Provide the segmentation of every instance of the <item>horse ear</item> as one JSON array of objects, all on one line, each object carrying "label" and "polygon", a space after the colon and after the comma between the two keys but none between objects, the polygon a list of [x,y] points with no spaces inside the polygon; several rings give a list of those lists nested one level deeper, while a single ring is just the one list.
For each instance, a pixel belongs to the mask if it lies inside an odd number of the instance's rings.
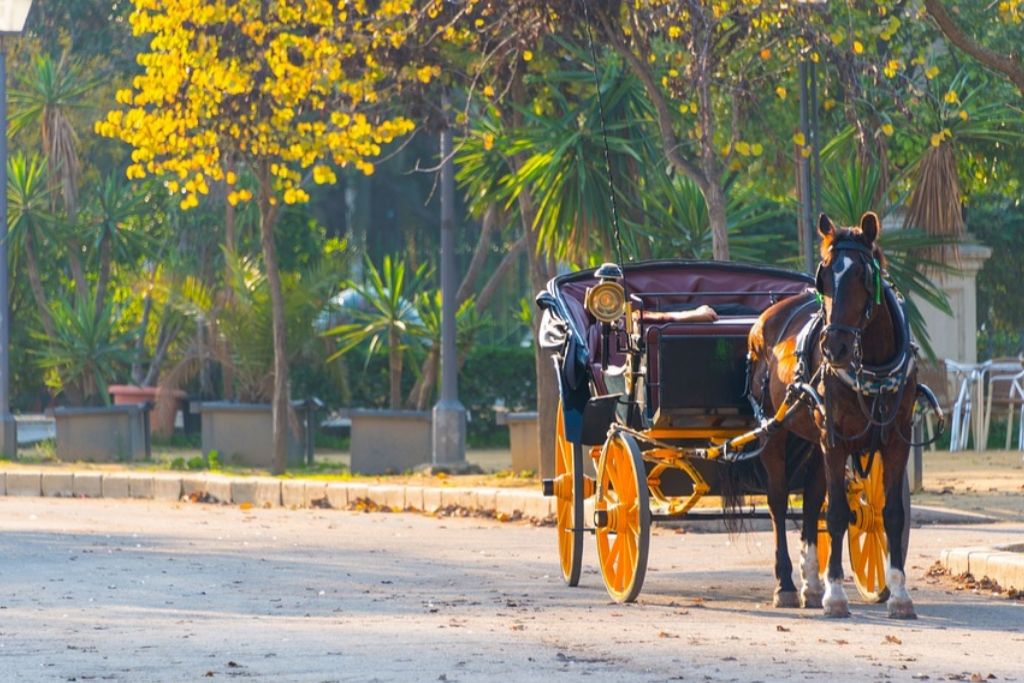
[{"label": "horse ear", "polygon": [[818,222],[818,232],[824,237],[831,235],[834,231],[834,227],[831,221],[825,213],[821,213]]},{"label": "horse ear", "polygon": [[861,232],[869,244],[873,243],[877,238],[881,230],[881,224],[878,216],[875,212],[869,211],[864,213],[861,219]]}]

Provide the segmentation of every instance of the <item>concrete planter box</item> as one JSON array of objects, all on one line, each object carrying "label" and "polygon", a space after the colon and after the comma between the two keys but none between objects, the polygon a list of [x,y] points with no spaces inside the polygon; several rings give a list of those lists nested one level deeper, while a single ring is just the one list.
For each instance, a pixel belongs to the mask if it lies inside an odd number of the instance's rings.
[{"label": "concrete planter box", "polygon": [[[268,468],[273,467],[273,439],[272,410],[270,404],[247,404],[227,402],[204,402],[197,405],[201,418],[201,447],[204,455],[216,449],[222,463],[249,467]],[[287,466],[301,466],[305,454],[304,439],[298,437],[289,430],[287,441]]]},{"label": "concrete planter box", "polygon": [[[134,385],[109,385],[108,390],[115,406],[150,403],[155,406],[159,406],[161,410],[155,410],[151,417],[151,421],[153,433],[162,436],[169,436],[173,434],[176,415],[178,411],[182,409],[186,395],[184,391],[164,389],[157,387],[142,387]],[[165,396],[171,400],[165,400],[161,406],[159,400]]]},{"label": "concrete planter box", "polygon": [[124,405],[101,408],[58,408],[54,410],[57,442],[57,458],[64,462],[75,461],[110,462],[144,460],[150,457],[150,440],[148,410],[143,405]]},{"label": "concrete planter box", "polygon": [[521,413],[508,413],[504,418],[509,430],[509,436],[511,456],[511,468],[513,472],[521,472],[525,470],[529,470],[539,474],[541,470],[541,461],[538,450],[539,441],[538,430],[538,414],[534,412],[523,412]]},{"label": "concrete planter box", "polygon": [[432,456],[431,414],[427,412],[394,410],[354,410],[350,412],[351,426],[351,472],[362,474],[381,474],[406,472],[419,465],[431,462]]}]

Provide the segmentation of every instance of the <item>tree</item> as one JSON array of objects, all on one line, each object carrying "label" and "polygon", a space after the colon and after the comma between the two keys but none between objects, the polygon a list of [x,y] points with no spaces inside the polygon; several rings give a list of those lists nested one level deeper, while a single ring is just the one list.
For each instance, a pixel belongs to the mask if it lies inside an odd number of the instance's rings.
[{"label": "tree", "polygon": [[[1012,82],[1024,97],[1024,63],[1019,52],[1020,42],[1010,46],[1011,52],[998,51],[985,45],[969,34],[940,0],[924,0],[924,5],[928,13],[948,40],[989,69],[1000,73]],[[1019,26],[1024,20],[1024,3],[1020,0],[1010,0],[998,3],[995,21],[1008,25]],[[991,12],[991,4],[983,11]],[[982,25],[989,22],[971,22]],[[1020,36],[1018,32],[1015,39],[1019,41]],[[956,6],[955,11],[959,13],[960,8]]]},{"label": "tree", "polygon": [[[369,175],[374,168],[367,160],[380,154],[381,146],[414,128],[410,119],[381,112],[393,83],[428,81],[439,73],[436,67],[389,70],[383,66],[405,43],[415,24],[411,1],[373,3],[309,0],[301,6],[287,0],[192,0],[170,4],[156,0],[135,0],[130,20],[135,35],[150,35],[149,50],[137,57],[146,70],[134,80],[132,88],[117,93],[123,108],[111,111],[97,126],[98,133],[126,141],[134,148],[129,178],[162,177],[170,194],[179,195],[182,208],[195,207],[215,182],[230,185],[229,203],[255,201],[259,216],[261,249],[271,297],[274,347],[273,431],[276,472],[284,469],[289,392],[283,296],[273,234],[282,205],[308,201],[305,182],[334,183],[336,167],[351,164]],[[254,188],[240,186],[231,166],[248,168],[254,180]]]},{"label": "tree", "polygon": [[[10,97],[14,114],[11,120],[12,133],[32,124],[38,127],[43,154],[48,162],[51,207],[56,209],[58,197],[70,224],[74,224],[77,215],[79,185],[81,181],[81,160],[79,154],[79,137],[72,123],[71,111],[83,106],[84,96],[98,84],[99,77],[85,75],[85,64],[65,54],[57,62],[48,54],[38,55],[21,75],[18,86],[12,90]],[[81,246],[77,235],[72,231],[67,237],[69,263],[78,296],[87,299],[89,291],[81,256]]]},{"label": "tree", "polygon": [[423,325],[416,304],[416,295],[424,289],[431,274],[426,263],[416,268],[407,268],[404,261],[385,256],[380,270],[367,258],[365,265],[366,285],[351,280],[345,284],[359,296],[364,307],[350,311],[353,320],[327,330],[325,335],[339,337],[340,348],[327,360],[333,360],[358,346],[367,345],[368,356],[383,348],[387,350],[389,374],[389,405],[394,411],[402,407],[401,384],[403,360],[415,343],[424,341],[430,333]]}]

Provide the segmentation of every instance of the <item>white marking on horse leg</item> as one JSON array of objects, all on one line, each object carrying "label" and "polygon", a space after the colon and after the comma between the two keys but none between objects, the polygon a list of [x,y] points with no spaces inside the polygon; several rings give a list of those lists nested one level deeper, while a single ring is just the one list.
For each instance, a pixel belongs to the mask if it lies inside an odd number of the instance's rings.
[{"label": "white marking on horse leg", "polygon": [[887,602],[887,611],[889,618],[914,619],[916,615],[913,604],[905,585],[906,579],[903,571],[889,566],[886,572],[886,584],[890,592],[890,596]]},{"label": "white marking on horse leg", "polygon": [[829,579],[827,583],[822,603],[824,610],[824,615],[828,617],[850,617],[849,602],[842,583],[842,578],[838,579]]},{"label": "white marking on horse leg", "polygon": [[808,544],[806,541],[802,543],[800,568],[802,584],[800,592],[801,605],[805,608],[814,608],[821,607],[824,590],[824,586],[821,581],[816,544]]}]

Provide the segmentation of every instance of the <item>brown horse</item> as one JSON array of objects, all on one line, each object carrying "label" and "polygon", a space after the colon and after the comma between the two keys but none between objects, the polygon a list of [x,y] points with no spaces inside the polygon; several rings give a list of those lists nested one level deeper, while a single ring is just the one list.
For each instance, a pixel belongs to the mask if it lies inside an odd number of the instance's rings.
[{"label": "brown horse", "polygon": [[[810,404],[796,411],[765,441],[760,458],[767,472],[767,494],[776,537],[775,575],[778,582],[773,601],[776,607],[824,607],[825,616],[849,617],[848,599],[843,588],[842,549],[851,514],[846,494],[846,458],[880,452],[885,495],[883,517],[889,552],[887,612],[891,618],[915,618],[913,605],[905,586],[905,519],[903,489],[916,387],[915,354],[898,300],[880,277],[886,261],[877,243],[881,227],[877,214],[869,212],[862,217],[859,228],[836,228],[823,213],[817,225],[822,241],[816,295],[792,297],[767,308],[749,334],[750,396],[766,415],[772,415],[783,402],[792,383],[807,382],[822,399],[823,411]],[[798,597],[786,542],[785,522],[788,500],[785,447],[787,431],[821,447],[810,459],[804,490],[801,566],[802,587]],[[817,557],[817,520],[828,490],[827,527],[831,540],[826,586],[821,585]],[[809,327],[815,317],[821,319],[815,327]]]}]

